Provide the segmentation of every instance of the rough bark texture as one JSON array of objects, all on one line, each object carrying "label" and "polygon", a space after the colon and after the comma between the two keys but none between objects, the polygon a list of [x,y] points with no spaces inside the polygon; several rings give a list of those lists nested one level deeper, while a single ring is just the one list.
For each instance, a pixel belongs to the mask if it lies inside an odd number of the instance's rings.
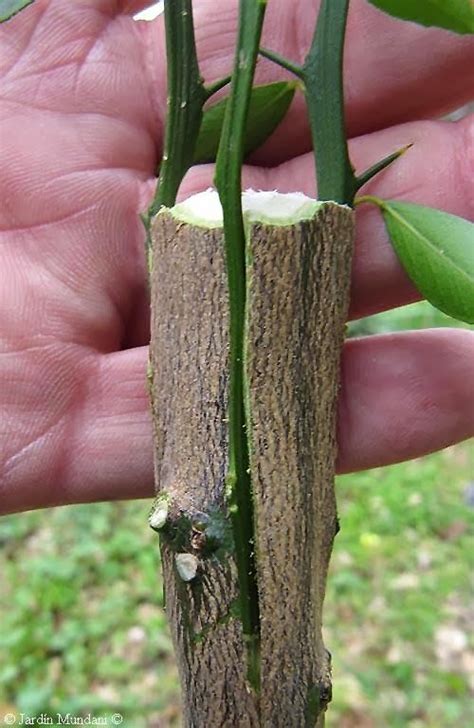
[{"label": "rough bark texture", "polygon": [[[340,351],[348,302],[353,230],[352,212],[331,203],[322,207],[315,218],[284,229],[254,224],[249,239],[247,349],[245,358],[250,414],[250,457],[256,525],[256,545],[261,631],[261,688],[259,696],[248,683],[245,644],[238,615],[238,584],[236,564],[224,533],[218,559],[210,554],[208,535],[216,513],[220,524],[226,518],[225,481],[227,463],[228,301],[222,229],[206,230],[174,221],[166,212],[155,219],[153,230],[151,385],[155,441],[156,489],[169,497],[168,521],[161,536],[166,599],[182,682],[185,725],[200,728],[228,727],[283,728],[322,725],[321,713],[330,697],[330,664],[321,636],[321,615],[328,561],[337,524],[334,494],[335,421]],[[197,576],[187,582],[180,577],[176,565],[176,553],[191,553],[197,560]]]},{"label": "rough bark texture", "polygon": [[[152,398],[155,444],[155,472],[157,491],[169,495],[169,522],[179,524],[185,516],[198,525],[211,513],[225,513],[224,491],[228,456],[227,427],[228,336],[228,295],[221,230],[209,231],[178,223],[166,214],[157,216],[153,227],[152,318],[151,364],[152,368]],[[237,569],[231,553],[222,560],[201,558],[200,533],[197,529],[176,548],[162,537],[162,555],[167,612],[171,626],[182,684],[185,725],[197,728],[258,725],[257,700],[246,680],[247,667],[241,623],[232,617],[238,595]],[[200,561],[197,578],[185,583],[176,572],[175,552],[191,552]]]},{"label": "rough bark texture", "polygon": [[339,376],[339,361],[347,312],[352,246],[352,212],[335,205],[324,205],[315,219],[287,228],[275,228],[271,237],[266,226],[255,226],[249,241],[247,363],[250,419],[250,459],[255,506],[257,562],[261,635],[261,715],[265,717],[264,726],[305,726],[320,705],[325,707],[331,696],[330,659],[322,641],[321,624],[327,569],[337,522],[334,488],[336,411]]}]

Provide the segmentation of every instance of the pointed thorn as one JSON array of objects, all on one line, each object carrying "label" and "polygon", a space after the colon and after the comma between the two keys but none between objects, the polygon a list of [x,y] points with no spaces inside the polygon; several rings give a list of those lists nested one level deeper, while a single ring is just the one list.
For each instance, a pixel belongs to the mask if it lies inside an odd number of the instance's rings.
[{"label": "pointed thorn", "polygon": [[358,190],[380,172],[382,171],[394,162],[413,146],[413,143],[409,143],[393,153],[384,158],[369,168],[360,175],[356,177],[356,189]]}]

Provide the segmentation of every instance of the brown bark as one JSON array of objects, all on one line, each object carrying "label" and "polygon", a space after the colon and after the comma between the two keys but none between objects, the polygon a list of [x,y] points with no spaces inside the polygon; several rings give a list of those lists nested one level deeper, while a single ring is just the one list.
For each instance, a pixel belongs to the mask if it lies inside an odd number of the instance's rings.
[{"label": "brown bark", "polygon": [[[330,203],[321,207],[314,219],[281,228],[254,223],[249,238],[247,345],[245,360],[248,388],[250,461],[254,503],[255,537],[260,617],[260,689],[249,684],[245,641],[238,616],[239,586],[235,559],[229,542],[225,490],[228,449],[227,429],[228,337],[229,312],[222,228],[209,230],[177,222],[167,213],[158,214],[153,227],[151,386],[155,443],[156,490],[168,496],[168,516],[161,537],[166,600],[183,688],[184,724],[192,727],[245,726],[268,728],[314,726],[330,698],[330,664],[321,636],[321,616],[328,562],[337,523],[334,493],[335,425],[339,361],[348,302],[353,230],[352,211]],[[180,577],[179,561],[185,552],[198,570]]]}]

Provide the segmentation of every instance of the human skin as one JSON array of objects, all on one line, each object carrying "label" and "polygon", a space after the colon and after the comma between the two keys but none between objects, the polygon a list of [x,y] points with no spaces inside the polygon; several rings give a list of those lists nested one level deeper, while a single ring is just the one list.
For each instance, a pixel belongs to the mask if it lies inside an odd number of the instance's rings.
[{"label": "human skin", "polygon": [[[39,0],[0,29],[0,513],[68,503],[149,496],[153,493],[152,435],[145,380],[149,318],[144,252],[144,230],[137,214],[146,208],[154,187],[154,173],[160,158],[166,102],[163,22],[137,23],[130,16],[145,4],[112,0]],[[365,189],[387,198],[407,199],[472,219],[472,117],[455,123],[429,120],[463,104],[469,98],[474,47],[469,41],[450,33],[399,22],[378,12],[364,0],[353,0],[349,17],[346,58],[347,125],[352,157],[358,171],[410,141],[413,148]],[[343,352],[339,426],[339,471],[351,471],[408,459],[446,446],[474,434],[474,333],[447,329],[376,336],[347,342]],[[379,211],[364,206],[357,210],[357,235],[353,274],[351,316],[356,318],[418,299],[388,243]],[[295,100],[286,120],[244,171],[244,185],[315,194],[314,170],[302,98]],[[228,73],[232,61],[237,2],[196,0],[194,4],[201,69],[207,82]],[[317,2],[270,0],[265,24],[264,45],[300,61],[308,48]],[[209,186],[213,170],[207,165],[191,170],[182,186],[180,198]],[[286,73],[264,60],[256,73],[259,82],[285,77]]]}]

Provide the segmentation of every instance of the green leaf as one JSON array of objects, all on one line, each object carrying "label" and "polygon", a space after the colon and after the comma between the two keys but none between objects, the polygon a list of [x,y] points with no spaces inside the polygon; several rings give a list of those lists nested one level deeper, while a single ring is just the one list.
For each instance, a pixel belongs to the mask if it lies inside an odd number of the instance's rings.
[{"label": "green leaf", "polygon": [[435,26],[462,34],[469,33],[474,33],[474,8],[472,0],[368,0],[374,5],[384,11],[401,19],[413,21],[426,26]]},{"label": "green leaf", "polygon": [[[259,147],[273,132],[283,119],[292,101],[298,82],[294,81],[284,81],[265,85],[255,86],[252,90],[246,127],[244,150],[244,157]],[[214,162],[216,158],[227,105],[228,97],[226,97],[219,102],[205,110],[202,121],[194,156],[194,163]]]},{"label": "green leaf", "polygon": [[474,225],[465,219],[433,209],[405,202],[373,200],[381,206],[388,233],[396,252],[403,266],[417,288],[430,303],[451,317],[470,323],[474,323]]},{"label": "green leaf", "polygon": [[26,7],[34,2],[34,0],[0,0],[0,24],[8,20]]}]

